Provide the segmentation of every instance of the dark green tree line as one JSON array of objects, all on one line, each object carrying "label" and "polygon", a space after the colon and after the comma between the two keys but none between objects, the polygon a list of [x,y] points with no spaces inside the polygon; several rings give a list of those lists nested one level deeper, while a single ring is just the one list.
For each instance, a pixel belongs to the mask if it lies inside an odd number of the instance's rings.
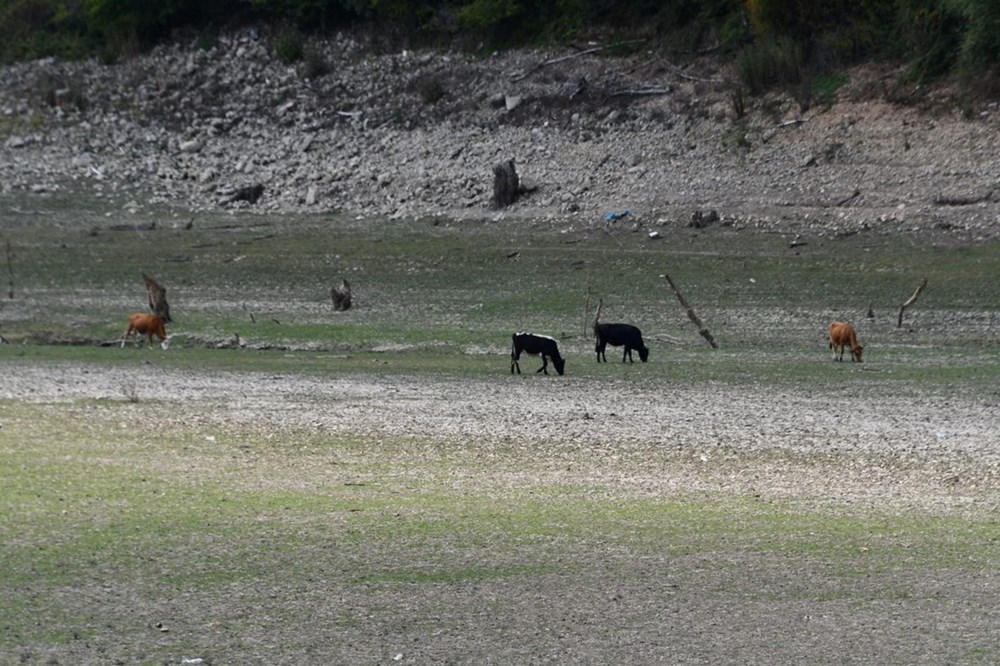
[{"label": "dark green tree line", "polygon": [[755,91],[777,85],[794,84],[804,77],[870,59],[906,62],[913,79],[924,80],[947,74],[990,72],[1000,63],[1000,2],[993,0],[689,0],[0,0],[0,60],[7,62],[50,55],[72,58],[98,54],[110,59],[136,54],[168,38],[177,28],[188,28],[206,34],[247,23],[273,24],[305,33],[322,33],[365,21],[390,37],[434,43],[459,38],[463,44],[482,44],[489,48],[528,44],[557,43],[607,30],[621,36],[636,35],[678,50],[693,52],[713,48],[737,60],[749,89]]}]

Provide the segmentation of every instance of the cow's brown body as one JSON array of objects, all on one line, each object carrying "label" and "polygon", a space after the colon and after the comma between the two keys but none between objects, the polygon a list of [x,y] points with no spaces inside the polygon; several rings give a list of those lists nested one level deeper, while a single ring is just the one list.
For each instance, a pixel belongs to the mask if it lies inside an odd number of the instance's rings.
[{"label": "cow's brown body", "polygon": [[164,320],[157,315],[149,314],[133,313],[128,316],[128,326],[126,331],[121,340],[121,346],[123,349],[129,336],[134,333],[138,336],[146,335],[148,342],[148,346],[152,348],[152,339],[155,334],[158,337],[162,348],[165,350],[169,347],[169,339],[165,331]]},{"label": "cow's brown body", "polygon": [[857,343],[856,333],[853,327],[849,324],[841,322],[833,322],[828,326],[829,346],[833,353],[833,359],[842,361],[845,348],[850,348],[853,360],[856,362],[862,362],[863,347]]}]

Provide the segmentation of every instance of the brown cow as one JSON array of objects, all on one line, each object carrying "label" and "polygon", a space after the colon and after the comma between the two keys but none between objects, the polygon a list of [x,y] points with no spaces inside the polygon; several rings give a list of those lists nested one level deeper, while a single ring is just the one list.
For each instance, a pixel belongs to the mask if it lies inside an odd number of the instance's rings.
[{"label": "brown cow", "polygon": [[833,353],[833,360],[842,361],[845,347],[849,346],[851,351],[854,362],[862,362],[863,347],[857,343],[855,330],[850,324],[839,322],[833,322],[828,326],[829,346]]},{"label": "brown cow", "polygon": [[121,348],[125,347],[126,341],[133,332],[137,335],[137,341],[141,341],[141,336],[146,334],[148,341],[148,347],[152,348],[152,338],[154,334],[159,338],[161,348],[167,350],[169,346],[169,338],[165,331],[163,319],[155,314],[149,314],[133,313],[128,315],[128,326],[126,331],[121,340]]}]

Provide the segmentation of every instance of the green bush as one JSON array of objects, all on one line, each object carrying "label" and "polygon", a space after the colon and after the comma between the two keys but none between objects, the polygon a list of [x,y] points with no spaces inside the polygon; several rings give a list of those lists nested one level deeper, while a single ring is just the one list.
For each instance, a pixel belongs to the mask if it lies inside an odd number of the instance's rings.
[{"label": "green bush", "polygon": [[1000,0],[699,0],[356,0],[0,0],[0,59],[7,61],[51,55],[70,57],[98,54],[109,60],[145,49],[170,35],[177,27],[189,27],[203,35],[247,21],[290,26],[275,42],[275,55],[287,63],[305,61],[305,75],[319,76],[324,65],[305,51],[302,34],[327,31],[360,19],[371,20],[393,49],[399,42],[449,40],[454,44],[496,46],[565,41],[584,36],[615,34],[623,44],[640,37],[675,50],[696,52],[709,46],[735,58],[747,90],[756,94],[772,86],[799,86],[803,81],[834,75],[845,66],[874,57],[909,63],[910,79],[924,80],[961,71],[969,81],[974,74],[995,70],[1000,63]]},{"label": "green bush", "polygon": [[421,78],[418,82],[418,89],[422,102],[427,105],[432,105],[443,99],[445,92],[444,87],[439,77],[433,75]]},{"label": "green bush", "polygon": [[274,54],[278,59],[287,64],[292,64],[303,60],[305,52],[304,40],[301,34],[297,30],[285,28],[280,31],[275,37],[273,46],[274,50]]},{"label": "green bush", "polygon": [[751,94],[758,95],[776,85],[788,87],[799,84],[803,78],[804,59],[801,46],[797,41],[787,37],[780,37],[772,39],[760,40],[740,51],[737,60],[737,66],[741,80]]},{"label": "green bush", "polygon": [[312,79],[319,78],[329,73],[330,69],[329,65],[320,52],[315,48],[305,48],[303,56],[303,76],[307,79]]},{"label": "green bush", "polygon": [[952,70],[957,62],[961,47],[962,35],[965,29],[965,21],[959,13],[948,7],[940,0],[900,0],[899,9],[897,16],[898,42],[904,53],[912,58],[906,76],[910,81],[925,81],[942,75]]},{"label": "green bush", "polygon": [[953,3],[958,11],[965,19],[965,30],[961,44],[960,65],[964,72],[968,73],[982,70],[1000,64],[1000,3],[995,0],[954,0]]}]

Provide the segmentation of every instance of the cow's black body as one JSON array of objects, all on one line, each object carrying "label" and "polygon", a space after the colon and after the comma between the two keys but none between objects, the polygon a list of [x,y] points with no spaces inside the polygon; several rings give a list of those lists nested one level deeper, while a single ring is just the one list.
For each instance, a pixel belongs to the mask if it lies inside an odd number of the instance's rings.
[{"label": "cow's black body", "polygon": [[633,362],[631,350],[638,351],[641,362],[647,362],[649,350],[643,343],[641,332],[637,327],[627,324],[597,324],[594,328],[596,343],[595,348],[598,362],[602,361],[606,362],[605,350],[607,345],[624,346],[623,361]]},{"label": "cow's black body", "polygon": [[559,375],[564,375],[565,359],[561,358],[556,340],[551,337],[522,332],[512,335],[511,373],[521,373],[518,361],[521,353],[541,356],[543,366],[535,372],[547,373],[548,362],[550,359]]}]

